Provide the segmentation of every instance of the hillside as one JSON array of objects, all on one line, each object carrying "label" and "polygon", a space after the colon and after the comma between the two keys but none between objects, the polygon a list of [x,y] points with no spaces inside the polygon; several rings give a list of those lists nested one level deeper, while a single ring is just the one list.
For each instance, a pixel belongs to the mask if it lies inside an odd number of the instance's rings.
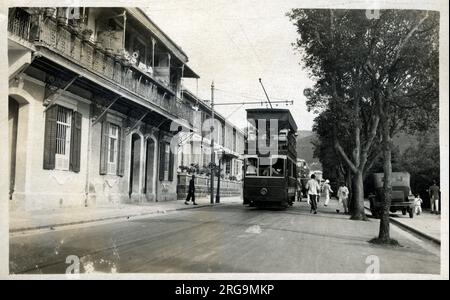
[{"label": "hillside", "polygon": [[[312,169],[321,169],[322,167],[318,158],[313,158],[314,148],[313,143],[317,138],[314,132],[302,130],[303,131],[298,131],[297,144],[297,154],[298,158],[304,159],[308,163]],[[393,137],[393,141],[394,145],[398,147],[401,154],[408,148],[417,144],[417,136],[412,135],[401,132],[397,134]]]},{"label": "hillside", "polygon": [[322,167],[318,159],[313,157],[314,147],[313,143],[317,136],[311,131],[299,131],[297,139],[297,157],[303,159],[307,162],[311,169],[317,170],[321,170]]}]

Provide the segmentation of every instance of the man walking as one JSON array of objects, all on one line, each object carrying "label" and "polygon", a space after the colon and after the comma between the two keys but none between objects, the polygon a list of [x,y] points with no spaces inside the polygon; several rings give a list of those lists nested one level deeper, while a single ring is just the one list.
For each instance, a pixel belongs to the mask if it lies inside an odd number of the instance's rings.
[{"label": "man walking", "polygon": [[325,201],[324,206],[328,206],[330,199],[330,193],[334,193],[333,192],[329,183],[329,180],[327,179],[324,184],[323,186],[323,190],[325,198]]},{"label": "man walking", "polygon": [[[348,214],[348,199],[349,191],[344,182],[341,182],[340,186],[338,190],[337,195],[339,199],[339,206],[342,205],[343,205],[345,214]],[[340,212],[339,208],[335,210],[338,214]]]},{"label": "man walking", "polygon": [[440,190],[438,186],[437,185],[435,180],[433,180],[433,184],[434,185],[430,186],[429,191],[431,206],[431,213],[439,214],[439,196]]},{"label": "man walking", "polygon": [[310,213],[314,212],[314,214],[317,214],[317,199],[320,191],[320,187],[319,184],[315,178],[315,174],[311,174],[311,179],[307,182],[306,187],[308,191],[309,202],[311,206],[311,208]]},{"label": "man walking", "polygon": [[300,202],[302,201],[302,191],[303,187],[302,186],[301,179],[299,178],[297,178],[297,201]]},{"label": "man walking", "polygon": [[192,175],[192,177],[189,183],[188,194],[185,203],[186,205],[190,204],[188,203],[192,198],[193,205],[197,205],[197,203],[195,201],[195,175]]}]

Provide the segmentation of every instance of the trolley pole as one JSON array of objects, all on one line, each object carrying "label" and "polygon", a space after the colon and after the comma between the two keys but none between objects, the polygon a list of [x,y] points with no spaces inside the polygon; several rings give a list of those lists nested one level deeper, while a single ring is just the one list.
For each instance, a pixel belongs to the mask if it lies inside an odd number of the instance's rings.
[{"label": "trolley pole", "polygon": [[211,87],[211,106],[212,122],[210,130],[211,132],[211,161],[210,166],[211,170],[210,179],[210,203],[214,205],[214,175],[215,163],[214,142],[214,82],[212,82]]},{"label": "trolley pole", "polygon": [[265,89],[263,84],[261,78],[259,78],[259,81],[262,87],[268,102],[269,102],[271,109],[272,107],[273,109],[272,104]]}]

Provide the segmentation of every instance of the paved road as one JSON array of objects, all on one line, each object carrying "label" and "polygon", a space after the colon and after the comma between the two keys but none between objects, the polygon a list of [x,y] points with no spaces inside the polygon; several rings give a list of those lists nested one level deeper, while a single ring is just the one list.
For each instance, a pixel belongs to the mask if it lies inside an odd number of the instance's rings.
[{"label": "paved road", "polygon": [[352,221],[342,214],[336,215],[333,206],[319,209],[319,214],[312,215],[304,202],[286,210],[261,210],[243,207],[239,204],[229,204],[183,211],[149,217],[138,218],[125,221],[40,232],[26,235],[12,234],[10,238],[10,273],[64,273],[67,267],[66,260],[67,255],[75,255],[81,258],[81,272],[127,272],[140,273],[188,272],[215,273],[227,272],[250,273],[257,272],[272,273],[364,273],[367,267],[366,260],[369,255],[376,255],[379,259],[381,273],[417,273],[438,274],[440,269],[439,250],[423,245],[398,229],[392,228],[392,235],[402,243],[401,248],[384,248],[366,243],[378,233],[378,221],[373,219],[368,222]]}]

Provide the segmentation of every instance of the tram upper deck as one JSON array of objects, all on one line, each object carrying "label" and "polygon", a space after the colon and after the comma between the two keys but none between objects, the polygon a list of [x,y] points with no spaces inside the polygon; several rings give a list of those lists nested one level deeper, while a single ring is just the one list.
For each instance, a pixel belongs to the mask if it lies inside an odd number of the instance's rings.
[{"label": "tram upper deck", "polygon": [[288,155],[292,157],[296,157],[296,140],[297,126],[289,110],[287,109],[247,109],[247,119],[248,125],[247,130],[247,137],[245,151],[245,155],[270,156],[276,150],[275,154]]}]

